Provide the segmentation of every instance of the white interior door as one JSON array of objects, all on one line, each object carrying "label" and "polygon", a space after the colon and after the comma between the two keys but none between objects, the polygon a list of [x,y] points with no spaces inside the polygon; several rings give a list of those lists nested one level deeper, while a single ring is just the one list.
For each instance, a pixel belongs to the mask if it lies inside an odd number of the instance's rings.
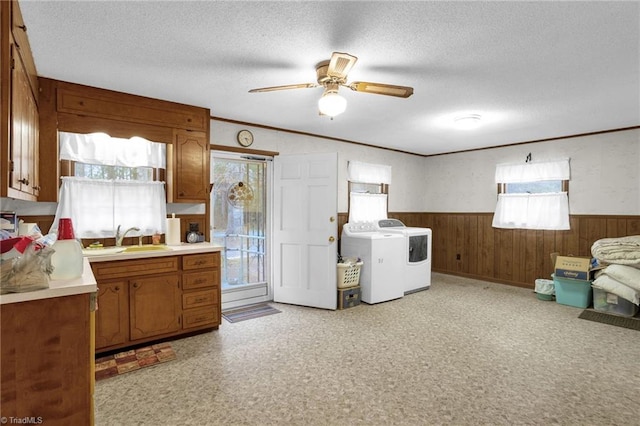
[{"label": "white interior door", "polygon": [[323,153],[325,154],[281,155],[274,157],[274,208],[273,293],[275,302],[286,303],[336,310],[337,304],[336,269],[337,249],[337,153]]}]

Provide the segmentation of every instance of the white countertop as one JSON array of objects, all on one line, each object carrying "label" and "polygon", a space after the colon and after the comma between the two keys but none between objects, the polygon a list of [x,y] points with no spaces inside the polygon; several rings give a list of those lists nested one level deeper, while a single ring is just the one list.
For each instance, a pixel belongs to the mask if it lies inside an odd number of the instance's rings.
[{"label": "white countertop", "polygon": [[178,255],[204,253],[221,251],[223,247],[214,245],[207,242],[190,244],[184,243],[178,245],[168,246],[168,250],[133,252],[127,252],[113,253],[100,255],[97,249],[95,255],[88,256],[84,256],[83,275],[79,278],[68,280],[49,280],[49,288],[27,292],[19,293],[11,293],[0,295],[0,304],[5,304],[29,301],[88,293],[93,293],[97,291],[97,284],[91,268],[90,263],[97,262],[147,258]]},{"label": "white countertop", "polygon": [[[220,251],[224,248],[207,242],[200,243],[182,243],[179,245],[172,245],[166,246],[167,250],[142,251],[134,252],[113,252],[110,248],[104,249],[89,250],[84,250],[85,256],[91,263],[98,262],[137,259],[159,257],[177,255],[194,254]],[[101,254],[100,250],[105,250],[107,254]]]},{"label": "white countertop", "polygon": [[49,280],[49,288],[21,293],[11,293],[0,295],[0,304],[5,304],[29,301],[58,297],[75,295],[87,293],[92,293],[97,291],[97,284],[89,263],[88,259],[84,258],[83,273],[81,277],[69,280]]}]

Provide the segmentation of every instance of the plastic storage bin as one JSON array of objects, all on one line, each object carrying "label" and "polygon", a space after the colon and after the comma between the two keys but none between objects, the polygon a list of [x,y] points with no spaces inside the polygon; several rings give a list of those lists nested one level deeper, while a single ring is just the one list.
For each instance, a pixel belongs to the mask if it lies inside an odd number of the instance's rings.
[{"label": "plastic storage bin", "polygon": [[628,317],[633,317],[638,313],[639,307],[631,302],[612,293],[609,293],[601,289],[593,287],[593,306],[595,310],[603,312]]},{"label": "plastic storage bin", "polygon": [[555,274],[552,274],[555,288],[556,302],[562,304],[580,308],[586,308],[590,306],[592,302],[592,292],[591,281],[556,277]]},{"label": "plastic storage bin", "polygon": [[354,287],[359,285],[360,274],[360,270],[363,263],[362,261],[358,262],[356,258],[345,258],[342,263],[337,263],[337,288],[345,288]]}]

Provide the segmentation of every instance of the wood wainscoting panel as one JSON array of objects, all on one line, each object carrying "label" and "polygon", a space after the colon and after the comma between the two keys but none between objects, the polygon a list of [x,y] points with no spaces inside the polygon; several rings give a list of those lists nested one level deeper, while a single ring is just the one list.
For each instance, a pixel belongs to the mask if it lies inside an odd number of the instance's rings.
[{"label": "wood wainscoting panel", "polygon": [[[570,215],[570,230],[562,231],[529,230],[515,229],[498,229],[492,227],[493,213],[444,213],[390,212],[388,217],[399,219],[407,226],[432,228],[432,271],[458,275],[533,289],[537,278],[550,278],[554,268],[551,262],[550,253],[557,252],[563,255],[580,256],[590,256],[593,243],[599,239],[621,237],[631,235],[640,235],[640,215]],[[347,213],[338,213],[339,236],[348,218]]]}]

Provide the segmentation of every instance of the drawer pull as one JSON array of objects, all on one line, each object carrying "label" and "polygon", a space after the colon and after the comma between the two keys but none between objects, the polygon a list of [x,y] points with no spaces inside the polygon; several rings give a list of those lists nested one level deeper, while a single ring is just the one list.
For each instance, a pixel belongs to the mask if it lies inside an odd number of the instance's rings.
[{"label": "drawer pull", "polygon": [[198,279],[194,281],[194,284],[199,284],[206,283],[207,281],[206,279],[200,278],[202,279]]},{"label": "drawer pull", "polygon": [[195,299],[195,303],[198,303],[207,301],[209,299],[206,297],[199,297]]}]

